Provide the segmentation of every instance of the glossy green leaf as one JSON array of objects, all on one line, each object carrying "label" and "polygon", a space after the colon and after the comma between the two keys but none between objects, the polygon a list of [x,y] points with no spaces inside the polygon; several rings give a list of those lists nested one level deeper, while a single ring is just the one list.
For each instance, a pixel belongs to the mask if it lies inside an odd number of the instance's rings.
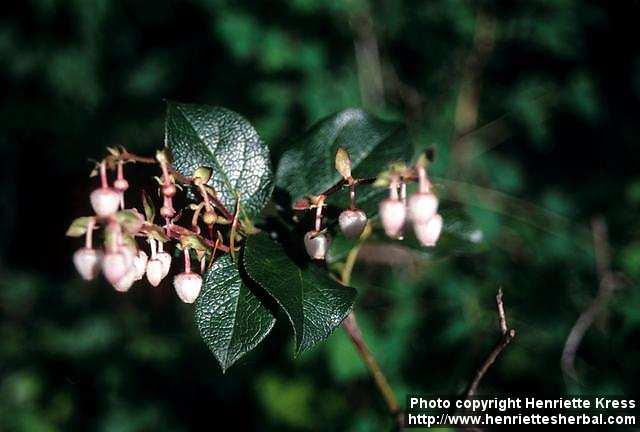
[{"label": "glossy green leaf", "polygon": [[257,215],[269,199],[273,188],[273,176],[268,148],[248,121],[238,114],[225,108],[169,102],[167,107],[166,128],[166,143],[172,153],[174,166],[181,174],[191,177],[199,167],[207,167],[212,169],[212,175],[208,182],[216,191],[221,202],[232,212],[239,198],[243,214],[248,217]]},{"label": "glossy green leaf", "polygon": [[303,352],[328,337],[335,327],[339,325],[351,310],[356,294],[353,288],[341,285],[313,264],[303,268],[294,263],[280,244],[274,241],[263,233],[249,237],[246,244],[244,256],[244,265],[247,273],[271,295],[285,311],[293,327],[297,354]]},{"label": "glossy green leaf", "polygon": [[374,177],[394,161],[409,161],[413,155],[413,148],[405,128],[400,123],[383,121],[359,109],[347,109],[320,121],[294,143],[291,148],[284,153],[280,161],[276,176],[276,185],[290,193],[292,200],[311,194],[316,195],[336,184],[342,177],[335,167],[335,160],[337,149],[344,148],[351,158],[351,170],[354,177],[365,178]]},{"label": "glossy green leaf", "polygon": [[198,328],[203,339],[218,361],[224,372],[239,359],[254,348],[264,339],[274,326],[275,319],[269,310],[256,295],[254,289],[248,285],[241,275],[236,265],[229,255],[224,255],[216,261],[204,276],[203,290],[197,301],[195,315]]}]

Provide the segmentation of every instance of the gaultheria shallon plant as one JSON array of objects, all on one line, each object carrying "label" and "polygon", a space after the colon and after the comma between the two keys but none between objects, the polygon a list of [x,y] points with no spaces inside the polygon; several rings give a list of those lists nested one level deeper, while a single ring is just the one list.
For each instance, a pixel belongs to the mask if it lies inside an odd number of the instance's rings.
[{"label": "gaultheria shallon plant", "polygon": [[[165,146],[152,157],[135,155],[123,148],[109,148],[106,156],[97,163],[92,175],[97,177],[100,185],[88,196],[93,215],[75,219],[68,231],[69,236],[84,236],[84,245],[73,254],[73,262],[83,280],[91,281],[100,273],[119,292],[126,292],[146,282],[160,291],[172,270],[172,256],[183,257],[184,270],[171,277],[176,295],[183,303],[194,304],[199,332],[225,370],[266,337],[275,323],[272,305],[264,299],[271,296],[287,317],[294,330],[296,352],[302,352],[322,340],[351,313],[356,291],[328,275],[326,261],[341,255],[332,239],[343,236],[355,250],[377,231],[400,240],[411,223],[416,239],[424,246],[435,246],[444,225],[438,212],[438,200],[427,175],[428,160],[424,155],[414,164],[404,143],[388,138],[397,136],[387,130],[391,126],[359,110],[348,110],[326,119],[308,133],[315,146],[303,144],[284,153],[276,175],[272,172],[269,151],[249,122],[237,114],[223,108],[168,102]],[[125,169],[133,165],[150,167],[156,185],[149,194],[125,178]],[[276,182],[294,204],[288,209],[279,202],[274,206],[279,218],[261,216]],[[388,165],[367,165],[367,157],[383,145]],[[334,165],[312,162],[328,154],[335,154]],[[418,190],[407,199],[408,184],[418,183]],[[102,243],[96,247],[93,236],[100,231]],[[358,136],[372,141],[365,144],[351,138]],[[364,196],[357,193],[363,187],[371,188]],[[385,199],[375,189],[389,190]],[[337,140],[347,126],[354,129]],[[358,158],[352,161],[351,150]],[[142,212],[134,207],[141,203]]]}]

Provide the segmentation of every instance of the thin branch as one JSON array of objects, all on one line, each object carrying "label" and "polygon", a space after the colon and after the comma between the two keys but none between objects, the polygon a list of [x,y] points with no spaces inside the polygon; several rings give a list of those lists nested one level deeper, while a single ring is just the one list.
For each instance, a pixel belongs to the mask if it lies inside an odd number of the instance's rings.
[{"label": "thin branch", "polygon": [[507,333],[508,329],[505,312],[504,308],[503,297],[503,292],[501,287],[496,296],[497,307],[499,316],[499,323],[501,332],[503,335]]},{"label": "thin branch", "polygon": [[561,367],[566,383],[570,380],[577,381],[577,375],[575,369],[575,359],[577,351],[586,333],[606,304],[618,285],[618,279],[614,273],[610,270],[610,251],[607,234],[607,227],[605,221],[601,218],[595,218],[592,222],[593,243],[596,263],[596,269],[599,281],[599,288],[596,296],[588,307],[582,312],[570,331],[565,343],[561,358]]},{"label": "thin branch", "polygon": [[359,355],[369,370],[379,391],[384,399],[389,412],[395,419],[398,429],[402,428],[404,423],[403,414],[393,391],[386,377],[382,371],[380,366],[365,342],[357,323],[353,310],[345,319],[341,324],[353,343]]},{"label": "thin branch", "polygon": [[165,226],[168,236],[176,240],[180,240],[182,236],[193,236],[195,237],[204,244],[213,249],[222,251],[226,253],[230,252],[230,248],[227,246],[218,242],[219,241],[214,242],[200,235],[193,231],[181,226],[173,224],[170,224]]},{"label": "thin branch", "polygon": [[123,161],[130,161],[149,164],[156,164],[159,162],[155,158],[151,157],[145,157],[134,154],[124,149],[123,149],[121,153],[116,158]]},{"label": "thin branch", "polygon": [[[402,429],[404,425],[404,418],[403,413],[392,389],[380,366],[365,341],[359,328],[354,312],[352,310],[347,317],[342,321],[342,326],[352,342],[358,354],[368,369],[375,383],[387,406],[389,412],[394,419],[398,430]],[[358,256],[362,243],[367,236],[366,230],[359,243],[350,251],[340,276],[341,281],[345,286],[350,283],[352,271]]]},{"label": "thin branch", "polygon": [[499,319],[499,323],[502,336],[489,354],[484,360],[476,372],[474,378],[468,387],[466,393],[466,398],[469,399],[475,395],[482,379],[490,368],[495,362],[499,356],[506,348],[516,336],[516,330],[512,328],[509,329],[504,309],[503,296],[502,288],[500,288],[496,296],[496,300]]}]

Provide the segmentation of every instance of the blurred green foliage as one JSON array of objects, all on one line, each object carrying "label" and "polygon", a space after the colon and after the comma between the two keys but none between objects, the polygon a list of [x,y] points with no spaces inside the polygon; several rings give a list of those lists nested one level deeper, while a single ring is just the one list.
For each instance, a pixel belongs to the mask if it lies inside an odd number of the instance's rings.
[{"label": "blurred green foliage", "polygon": [[[416,141],[438,148],[434,173],[446,206],[463,208],[482,233],[482,252],[452,252],[394,267],[357,263],[353,283],[359,290],[357,308],[362,329],[401,401],[408,392],[460,392],[498,336],[493,296],[502,285],[509,319],[519,336],[482,382],[483,393],[521,392],[534,394],[597,393],[634,393],[640,373],[640,295],[636,282],[640,274],[640,226],[635,217],[640,205],[639,141],[640,67],[636,2],[536,1],[510,3],[449,1],[350,1],[232,2],[221,0],[164,1],[36,0],[6,4],[0,22],[0,187],[0,429],[14,431],[95,430],[116,431],[191,430],[225,416],[243,430],[387,430],[391,424],[382,401],[345,335],[338,331],[325,344],[293,361],[289,329],[279,325],[267,342],[223,376],[197,335],[190,308],[177,302],[170,286],[140,287],[124,297],[100,281],[85,285],[72,273],[71,256],[77,243],[63,237],[68,221],[88,212],[90,158],[100,158],[106,145],[121,144],[142,154],[163,145],[163,98],[227,106],[249,118],[269,145],[276,163],[290,140],[317,120],[342,108],[362,105],[385,118],[406,120]],[[614,270],[623,272],[625,282],[588,332],[576,357],[579,382],[565,383],[558,363],[568,331],[598,290],[589,222],[600,214],[608,224]],[[364,96],[373,82],[359,78],[370,73],[354,52],[373,35],[379,48],[384,104],[373,105]],[[456,141],[456,119],[462,90],[471,84],[478,92],[475,132]],[[480,16],[493,22],[493,45],[482,60],[473,62]]]}]

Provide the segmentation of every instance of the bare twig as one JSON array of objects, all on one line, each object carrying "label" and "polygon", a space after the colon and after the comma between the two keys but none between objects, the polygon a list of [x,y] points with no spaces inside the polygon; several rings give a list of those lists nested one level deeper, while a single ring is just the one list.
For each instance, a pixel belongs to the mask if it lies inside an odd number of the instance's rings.
[{"label": "bare twig", "polygon": [[350,25],[354,32],[354,44],[355,54],[358,71],[358,76],[363,105],[367,108],[382,108],[385,102],[384,97],[384,89],[380,56],[377,37],[375,33],[373,20],[369,10],[369,6],[368,2],[362,2],[357,4],[353,3],[351,4],[349,20]]},{"label": "bare twig", "polygon": [[565,343],[561,359],[561,366],[566,384],[569,380],[576,381],[577,377],[575,369],[575,356],[584,336],[599,314],[605,307],[609,299],[618,285],[618,277],[610,270],[610,253],[607,235],[607,227],[605,221],[601,218],[595,218],[592,222],[593,241],[596,265],[596,269],[599,281],[599,288],[596,296],[587,308],[582,312],[570,331]]},{"label": "bare twig", "polygon": [[466,393],[467,400],[476,394],[479,384],[487,372],[501,354],[516,336],[516,330],[512,328],[509,329],[504,309],[503,296],[502,288],[500,288],[496,296],[496,300],[499,319],[499,323],[502,336],[493,349],[484,360],[476,372],[474,378],[468,387]]}]

